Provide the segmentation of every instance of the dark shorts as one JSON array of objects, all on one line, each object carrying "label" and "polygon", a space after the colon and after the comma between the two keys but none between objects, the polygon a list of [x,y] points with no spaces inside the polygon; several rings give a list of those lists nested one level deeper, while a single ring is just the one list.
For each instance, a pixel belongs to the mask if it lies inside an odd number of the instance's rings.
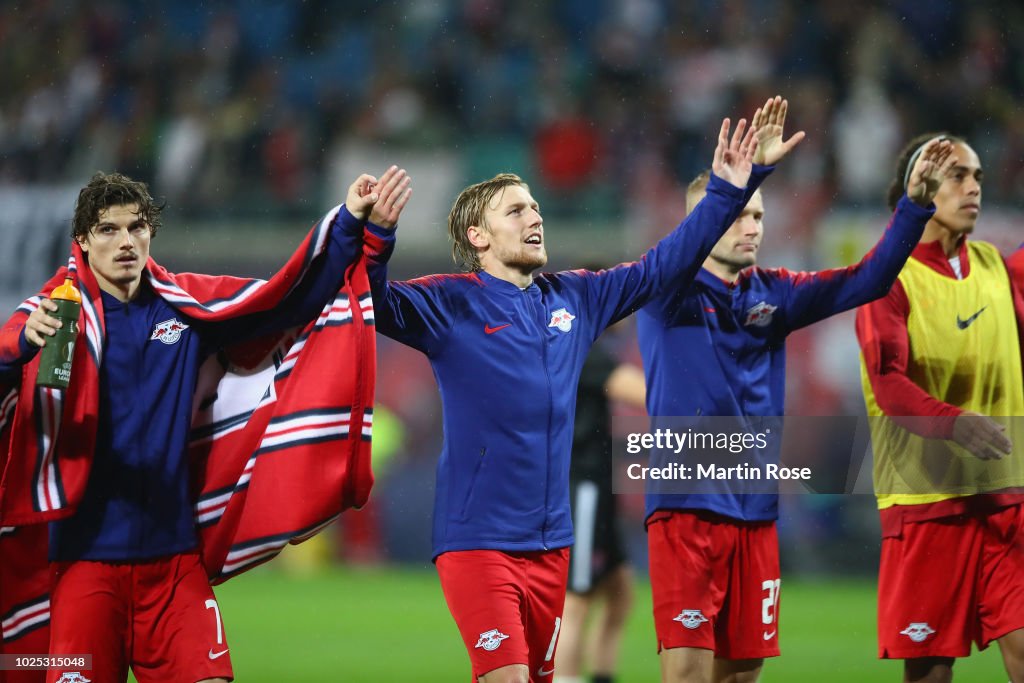
[{"label": "dark shorts", "polygon": [[611,490],[611,483],[600,483],[589,480],[578,480],[571,484],[570,495],[575,541],[571,551],[568,587],[569,593],[588,594],[612,572],[627,561],[619,526],[615,496]]}]

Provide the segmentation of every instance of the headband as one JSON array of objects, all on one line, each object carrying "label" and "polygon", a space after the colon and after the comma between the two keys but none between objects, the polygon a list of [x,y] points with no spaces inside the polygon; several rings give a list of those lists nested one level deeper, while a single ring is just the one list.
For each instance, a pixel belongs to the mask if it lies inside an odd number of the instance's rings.
[{"label": "headband", "polygon": [[949,138],[945,135],[941,135],[930,139],[921,144],[913,153],[910,157],[905,172],[903,182],[903,189],[906,191],[913,168],[919,158],[928,144],[934,140],[943,141]]}]

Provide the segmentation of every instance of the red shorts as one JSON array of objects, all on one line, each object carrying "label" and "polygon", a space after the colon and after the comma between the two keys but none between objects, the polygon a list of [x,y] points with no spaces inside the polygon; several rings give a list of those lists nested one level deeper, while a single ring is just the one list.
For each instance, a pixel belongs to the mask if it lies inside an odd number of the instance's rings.
[{"label": "red shorts", "polygon": [[881,658],[901,659],[925,657],[964,657],[970,655],[972,640],[982,649],[1005,634],[1024,627],[1024,506],[1016,505],[988,514],[972,514],[906,523],[882,539],[878,610],[879,654]]},{"label": "red shorts", "polygon": [[[115,563],[84,561],[53,563],[50,654],[92,654],[92,668],[80,672],[85,678],[100,682],[127,680],[129,665],[140,683],[164,683],[168,681],[196,681],[208,678],[234,678],[219,609],[205,572],[196,554],[182,554],[152,561],[132,563]],[[47,675],[47,683],[53,683],[66,672],[52,668]]]},{"label": "red shorts", "polygon": [[780,578],[777,534],[775,522],[745,522],[702,511],[657,512],[648,524],[649,565],[658,650],[685,647],[712,650],[718,659],[751,659],[779,656],[778,629]]},{"label": "red shorts", "polygon": [[567,584],[569,548],[559,550],[509,553],[493,550],[479,550],[448,552],[438,556],[436,563],[443,591],[449,608],[459,629],[471,659],[473,679],[504,666],[516,664],[528,665],[531,679],[547,680],[554,667],[554,658]]}]

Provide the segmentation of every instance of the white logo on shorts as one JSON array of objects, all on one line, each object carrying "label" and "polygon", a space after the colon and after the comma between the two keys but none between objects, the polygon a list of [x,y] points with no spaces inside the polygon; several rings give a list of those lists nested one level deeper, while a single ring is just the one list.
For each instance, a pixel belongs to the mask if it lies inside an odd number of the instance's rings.
[{"label": "white logo on shorts", "polygon": [[66,672],[58,679],[56,683],[91,683],[91,679],[87,679],[79,672]]},{"label": "white logo on shorts", "polygon": [[692,630],[697,628],[703,623],[708,622],[708,619],[703,615],[701,610],[689,609],[683,609],[679,615],[672,619],[678,621],[685,627]]},{"label": "white logo on shorts", "polygon": [[928,623],[920,622],[913,622],[900,633],[909,637],[913,642],[918,643],[924,642],[928,637],[936,631],[930,627]]},{"label": "white logo on shorts", "polygon": [[508,638],[509,636],[500,632],[497,628],[489,631],[481,633],[475,648],[482,648],[487,651],[493,651],[497,649],[503,640]]}]

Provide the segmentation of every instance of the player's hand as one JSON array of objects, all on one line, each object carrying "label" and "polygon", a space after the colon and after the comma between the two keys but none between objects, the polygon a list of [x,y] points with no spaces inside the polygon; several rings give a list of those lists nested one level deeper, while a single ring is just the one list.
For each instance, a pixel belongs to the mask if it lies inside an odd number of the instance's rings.
[{"label": "player's hand", "polygon": [[366,220],[372,207],[379,197],[375,189],[378,180],[373,176],[368,174],[362,174],[350,186],[346,197],[345,206],[352,215],[360,220]]},{"label": "player's hand", "polygon": [[803,130],[792,135],[788,141],[783,141],[784,126],[788,108],[788,101],[778,96],[768,99],[763,107],[757,109],[752,120],[752,125],[756,132],[758,144],[753,160],[756,164],[765,165],[774,165],[786,156],[806,136]]},{"label": "player's hand", "polygon": [[399,216],[413,193],[410,186],[411,180],[406,171],[395,166],[391,166],[383,175],[375,189],[380,198],[373,205],[369,220],[372,224],[388,229],[393,229],[397,224]]},{"label": "player's hand", "polygon": [[916,161],[909,178],[906,190],[908,197],[923,208],[931,204],[942,183],[958,160],[953,153],[953,145],[952,141],[935,138],[927,143]]},{"label": "player's hand", "polygon": [[712,170],[719,177],[733,185],[740,188],[745,187],[751,173],[753,156],[757,148],[756,129],[752,127],[748,130],[746,119],[740,119],[730,142],[729,137],[730,119],[726,117],[723,121],[713,159]]},{"label": "player's hand", "polygon": [[46,343],[46,338],[54,336],[56,332],[62,325],[62,321],[47,314],[58,309],[57,304],[47,298],[43,298],[39,305],[28,317],[25,327],[25,338],[32,344],[38,347],[44,347]]},{"label": "player's hand", "polygon": [[953,430],[953,440],[972,454],[982,460],[999,459],[1012,452],[1012,443],[1005,433],[1005,426],[998,423],[989,417],[973,412],[965,411],[955,419]]}]

